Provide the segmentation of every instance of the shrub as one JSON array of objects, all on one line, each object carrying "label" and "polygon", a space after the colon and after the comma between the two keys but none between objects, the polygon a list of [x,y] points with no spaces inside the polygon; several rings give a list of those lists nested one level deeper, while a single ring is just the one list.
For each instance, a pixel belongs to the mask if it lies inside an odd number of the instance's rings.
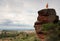
[{"label": "shrub", "polygon": [[45,40],[50,41],[60,41],[60,26],[59,21],[57,24],[51,23],[43,24],[41,30],[42,31],[44,32],[42,33],[47,33],[46,36],[47,39]]}]

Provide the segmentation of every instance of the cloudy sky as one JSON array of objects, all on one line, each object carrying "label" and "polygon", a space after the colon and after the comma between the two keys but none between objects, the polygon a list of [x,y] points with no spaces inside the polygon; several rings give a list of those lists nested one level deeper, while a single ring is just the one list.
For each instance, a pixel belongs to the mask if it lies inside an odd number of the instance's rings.
[{"label": "cloudy sky", "polygon": [[60,0],[0,0],[0,29],[34,29],[33,25],[34,25],[35,20],[36,22],[37,15],[38,17],[37,11],[45,8],[46,3],[50,4],[49,5],[49,8],[54,8],[56,11],[58,16],[59,15],[60,16],[59,12],[60,14],[60,7],[59,3],[60,5]]}]

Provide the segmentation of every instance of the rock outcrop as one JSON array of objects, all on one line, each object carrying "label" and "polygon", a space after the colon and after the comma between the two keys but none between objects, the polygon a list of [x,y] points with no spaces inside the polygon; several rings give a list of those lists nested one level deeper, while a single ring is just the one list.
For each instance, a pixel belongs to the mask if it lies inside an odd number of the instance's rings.
[{"label": "rock outcrop", "polygon": [[39,38],[44,39],[44,33],[39,29],[43,26],[41,26],[42,24],[51,23],[57,23],[59,20],[59,18],[56,14],[56,13],[55,9],[50,9],[52,8],[48,9],[50,8],[46,9],[43,9],[38,11],[38,15],[37,20],[34,25],[36,32]]}]

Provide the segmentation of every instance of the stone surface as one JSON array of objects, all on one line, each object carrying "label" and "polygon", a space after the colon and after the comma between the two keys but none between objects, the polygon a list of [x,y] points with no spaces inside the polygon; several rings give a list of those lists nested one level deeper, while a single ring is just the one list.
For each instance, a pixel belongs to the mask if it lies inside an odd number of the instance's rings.
[{"label": "stone surface", "polygon": [[37,34],[40,39],[44,39],[44,36],[45,38],[43,31],[42,33],[41,28],[42,26],[40,25],[47,23],[57,23],[59,20],[59,18],[56,14],[56,13],[55,9],[50,9],[52,8],[48,9],[43,9],[38,11],[38,15],[37,20],[34,25],[35,29],[35,30]]}]

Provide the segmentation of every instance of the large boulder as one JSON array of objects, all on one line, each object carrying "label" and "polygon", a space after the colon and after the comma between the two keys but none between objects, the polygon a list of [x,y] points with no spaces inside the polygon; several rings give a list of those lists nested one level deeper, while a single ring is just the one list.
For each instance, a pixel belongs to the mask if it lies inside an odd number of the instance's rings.
[{"label": "large boulder", "polygon": [[36,32],[39,38],[44,39],[44,34],[41,30],[41,29],[42,25],[41,27],[42,24],[51,23],[57,23],[59,20],[59,18],[56,14],[56,13],[55,9],[50,9],[52,8],[48,9],[43,9],[38,11],[38,15],[37,20],[34,25]]},{"label": "large boulder", "polygon": [[50,9],[52,8],[48,9],[43,9],[38,11],[38,15],[44,16],[55,15],[56,15],[56,13],[55,9]]}]

